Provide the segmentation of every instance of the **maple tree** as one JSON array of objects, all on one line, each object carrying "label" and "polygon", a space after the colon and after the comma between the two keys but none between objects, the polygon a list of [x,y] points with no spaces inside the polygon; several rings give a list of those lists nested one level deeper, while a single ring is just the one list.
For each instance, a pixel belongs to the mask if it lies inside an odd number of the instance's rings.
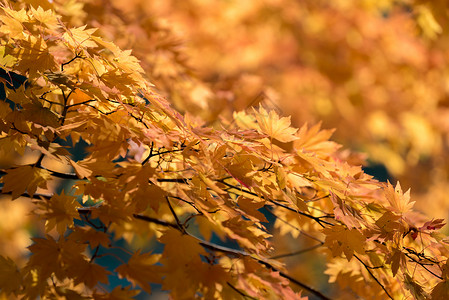
[{"label": "maple tree", "polygon": [[[56,1],[3,1],[0,15],[0,116],[0,151],[4,157],[0,170],[5,220],[2,224],[14,223],[18,227],[0,232],[0,241],[16,249],[0,252],[0,292],[2,297],[26,298],[130,299],[143,290],[149,293],[158,285],[175,299],[299,299],[310,296],[331,300],[332,295],[292,275],[282,259],[313,251],[327,260],[325,274],[342,288],[335,292],[339,297],[442,299],[449,294],[448,238],[438,231],[444,224],[444,220],[429,218],[416,211],[409,191],[403,192],[400,184],[383,183],[364,173],[356,156],[340,150],[338,144],[330,140],[333,130],[320,130],[320,125],[292,127],[291,119],[261,105],[243,110],[237,109],[253,94],[247,91],[240,94],[243,99],[219,122],[208,124],[212,118],[203,111],[194,116],[194,109],[211,107],[212,100],[240,96],[238,91],[215,90],[210,84],[190,72],[172,30],[148,17],[132,18],[144,2]],[[132,35],[123,34],[126,30],[138,32],[145,41],[132,52],[125,49]],[[237,83],[246,83],[250,90],[259,84],[255,76],[237,78]],[[35,227],[32,240],[14,234],[31,226]],[[126,280],[122,286],[111,287],[109,280],[112,273]],[[118,264],[111,270],[101,262],[104,257],[112,257]],[[281,252],[285,239],[293,239],[291,252]],[[223,106],[218,106],[211,115],[216,118]],[[171,100],[184,114],[173,108],[167,99]]]}]

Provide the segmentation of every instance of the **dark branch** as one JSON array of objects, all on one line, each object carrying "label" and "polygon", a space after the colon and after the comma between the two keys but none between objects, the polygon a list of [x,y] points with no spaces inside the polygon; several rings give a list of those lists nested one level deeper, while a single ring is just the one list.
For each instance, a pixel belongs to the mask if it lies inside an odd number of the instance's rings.
[{"label": "dark branch", "polygon": [[[426,267],[426,265],[418,260],[417,260],[409,253],[404,253],[407,257],[419,265],[431,274],[440,279],[441,280],[445,279],[444,278],[438,275]],[[406,248],[404,249],[408,250],[410,249]],[[418,254],[412,253],[416,255]]]},{"label": "dark branch", "polygon": [[133,214],[133,217],[137,219],[156,224],[167,227],[171,227],[175,229],[179,229],[178,225],[165,221],[147,216],[139,214]]},{"label": "dark branch", "polygon": [[227,282],[227,285],[230,287],[240,295],[246,298],[257,300],[257,299],[246,294],[232,285],[231,283]]},{"label": "dark branch", "polygon": [[354,257],[363,265],[370,275],[383,290],[390,299],[394,300],[394,299],[389,293],[385,287],[374,275],[371,270],[371,268],[366,265],[359,257],[354,254]]},{"label": "dark branch", "polygon": [[[224,253],[229,254],[236,257],[248,257],[255,260],[259,263],[270,269],[275,272],[279,272],[280,276],[281,276],[287,279],[291,282],[301,287],[305,290],[313,294],[319,298],[325,300],[331,300],[319,291],[299,281],[285,273],[279,270],[268,262],[259,258],[254,257],[248,253],[240,250],[236,250],[211,243],[200,239],[192,235],[187,232],[184,232],[198,241],[201,246],[210,250]],[[140,215],[134,215],[134,217],[143,220],[164,226],[169,227],[179,230],[179,225],[168,222]]]},{"label": "dark branch", "polygon": [[66,62],[61,64],[61,72],[65,71],[64,70],[64,66],[65,66],[71,63],[75,60],[79,58],[81,58],[83,57],[78,54],[76,54],[76,56],[71,59],[70,60]]},{"label": "dark branch", "polygon": [[322,246],[324,244],[317,244],[317,245],[309,247],[304,249],[289,253],[278,255],[270,257],[270,259],[276,259],[293,256],[299,255],[313,250],[318,248]]},{"label": "dark branch", "polygon": [[230,184],[223,180],[219,180],[217,181],[231,188],[250,195],[260,197],[260,198],[265,199],[275,205],[278,206],[282,207],[286,209],[294,212],[311,219],[315,220],[322,228],[326,227],[322,224],[333,226],[334,224],[330,222],[322,220],[320,219],[325,216],[320,217],[316,217],[293,208],[278,202],[274,200],[268,199],[261,197],[255,193],[252,192],[244,189],[243,188],[239,188],[231,184]]}]

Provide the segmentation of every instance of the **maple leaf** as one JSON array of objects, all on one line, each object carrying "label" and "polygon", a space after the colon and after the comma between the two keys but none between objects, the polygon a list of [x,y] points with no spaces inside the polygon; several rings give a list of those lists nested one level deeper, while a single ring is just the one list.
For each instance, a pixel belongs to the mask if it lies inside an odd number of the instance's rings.
[{"label": "maple leaf", "polygon": [[257,202],[252,200],[248,198],[242,197],[240,196],[237,201],[238,203],[239,208],[246,213],[249,218],[255,220],[255,221],[268,222],[266,218],[259,210],[261,208],[265,205],[265,203],[261,201],[262,202]]},{"label": "maple leaf", "polygon": [[294,147],[297,149],[302,149],[308,152],[312,152],[317,156],[321,158],[327,157],[330,154],[334,153],[340,146],[336,143],[329,140],[335,130],[321,130],[321,122],[309,128],[306,122],[299,130],[297,134],[298,139],[294,141]]},{"label": "maple leaf", "polygon": [[148,253],[140,254],[140,251],[135,252],[127,263],[120,266],[115,269],[116,272],[118,272],[119,276],[123,278],[127,278],[134,286],[138,285],[142,288],[149,293],[151,293],[151,287],[149,283],[161,283],[160,272],[161,266],[155,265],[160,259],[161,255]]},{"label": "maple leaf", "polygon": [[446,299],[449,294],[449,282],[446,280],[439,282],[438,284],[433,287],[431,294],[431,299],[434,300],[442,299]]},{"label": "maple leaf", "polygon": [[41,75],[45,72],[56,68],[56,63],[54,57],[50,51],[47,42],[41,37],[37,38],[33,37],[29,37],[28,39],[22,42],[25,46],[16,50],[18,53],[16,54],[18,58],[16,67],[14,68],[23,74],[27,73],[29,78],[31,80]]},{"label": "maple leaf", "polygon": [[113,60],[114,64],[115,63],[119,69],[123,70],[128,73],[138,72],[140,73],[144,73],[144,71],[141,66],[140,67],[139,61],[136,57],[131,55],[132,50],[126,50],[124,51],[120,51],[116,53],[115,52],[115,57]]},{"label": "maple leaf", "polygon": [[21,11],[17,12],[13,10],[6,8],[2,7],[1,9],[8,15],[0,15],[0,21],[4,24],[0,28],[0,32],[9,33],[10,37],[19,39],[25,37],[22,22],[26,20],[26,12],[23,8]]},{"label": "maple leaf", "polygon": [[93,298],[96,300],[126,300],[131,299],[139,294],[141,292],[138,290],[131,290],[131,287],[126,287],[116,286],[112,291],[107,294],[102,294],[94,293]]},{"label": "maple leaf", "polygon": [[283,117],[279,118],[279,116],[274,110],[267,112],[261,105],[258,111],[254,109],[255,115],[260,132],[266,134],[270,137],[278,140],[285,143],[293,141],[299,138],[294,135],[299,130],[294,128],[290,127],[291,123],[290,117]]},{"label": "maple leaf", "polygon": [[365,238],[363,234],[356,229],[348,229],[340,225],[336,225],[331,228],[326,228],[321,231],[326,235],[325,244],[331,251],[334,256],[338,256],[344,253],[348,261],[350,261],[355,251],[360,254],[365,254],[364,246]]},{"label": "maple leaf", "polygon": [[[176,230],[168,230],[158,239],[161,243],[165,244],[164,251],[162,256],[165,260],[169,260],[171,265],[183,264],[187,262],[199,260],[201,255],[207,255],[204,249],[192,236],[184,235],[180,232]],[[178,247],[181,243],[184,247]]]},{"label": "maple leaf", "polygon": [[2,177],[1,180],[4,184],[3,193],[11,192],[12,196],[12,199],[16,199],[26,191],[32,197],[36,191],[38,187],[45,189],[47,186],[47,182],[51,177],[51,173],[47,170],[39,168],[30,165],[26,165],[12,169],[5,170],[7,174]]},{"label": "maple leaf", "polygon": [[415,281],[413,279],[408,273],[404,273],[404,284],[406,289],[411,293],[414,298],[414,299],[421,300],[429,299],[430,297],[421,285]]},{"label": "maple leaf", "polygon": [[401,218],[397,215],[390,211],[386,211],[375,223],[377,227],[381,230],[381,233],[379,237],[381,239],[392,239],[395,234],[402,232],[406,229],[405,228],[400,222]]},{"label": "maple leaf", "polygon": [[406,213],[412,209],[414,205],[415,202],[410,200],[410,189],[405,193],[404,194],[402,190],[399,181],[397,184],[395,188],[388,182],[385,191],[385,196],[389,203],[391,207],[394,211],[402,214]]},{"label": "maple leaf", "polygon": [[88,288],[93,288],[100,282],[106,284],[108,283],[108,279],[107,275],[111,273],[103,267],[88,261],[84,260],[80,260],[78,264],[74,266],[75,267],[71,270],[75,275],[75,282],[74,280],[75,285],[80,283],[84,283]]},{"label": "maple leaf", "polygon": [[69,162],[72,167],[74,168],[75,172],[80,179],[87,178],[91,176],[92,172],[88,167],[83,166],[83,164],[82,163],[74,162],[73,160],[69,159],[68,160]]},{"label": "maple leaf", "polygon": [[392,255],[390,255],[388,259],[384,262],[387,263],[391,263],[391,270],[393,274],[395,277],[399,269],[400,266],[403,271],[406,267],[407,263],[407,259],[404,253],[401,251],[395,249]]},{"label": "maple leaf", "polygon": [[20,273],[18,268],[12,259],[0,255],[0,281],[1,291],[9,295],[13,293],[17,295],[21,287],[22,283],[22,277]]},{"label": "maple leaf", "polygon": [[81,46],[88,48],[98,47],[97,46],[96,42],[93,41],[91,37],[94,32],[98,30],[95,28],[86,29],[87,25],[83,25],[83,26],[75,28],[69,29],[64,33],[62,37],[68,44],[68,45],[74,49],[78,49]]},{"label": "maple leaf", "polygon": [[424,223],[421,227],[417,228],[421,231],[427,231],[436,230],[442,228],[442,227],[447,224],[444,221],[444,219],[437,219],[429,221],[428,221]]},{"label": "maple leaf", "polygon": [[42,280],[47,279],[53,272],[57,278],[62,279],[66,277],[69,271],[76,271],[76,266],[86,260],[82,254],[86,247],[86,245],[78,244],[73,241],[64,239],[62,236],[57,241],[47,234],[46,238],[32,238],[34,244],[28,247],[32,254],[27,264],[27,268],[38,270],[39,275]]},{"label": "maple leaf", "polygon": [[77,208],[83,207],[76,201],[76,197],[68,195],[65,195],[64,190],[60,195],[56,194],[48,200],[40,201],[39,206],[43,213],[42,213],[46,220],[45,227],[46,232],[48,232],[52,229],[56,227],[57,232],[62,236],[67,228],[72,228],[74,225],[74,219],[80,219],[80,217]]},{"label": "maple leaf", "polygon": [[107,233],[97,230],[91,227],[82,227],[76,226],[68,238],[74,240],[74,241],[83,243],[88,242],[91,248],[95,248],[101,245],[104,247],[108,247],[111,242],[109,237]]},{"label": "maple leaf", "polygon": [[51,29],[54,29],[59,26],[59,23],[57,18],[53,10],[50,9],[46,10],[39,6],[36,10],[34,7],[31,7],[31,13],[32,15],[41,25]]}]

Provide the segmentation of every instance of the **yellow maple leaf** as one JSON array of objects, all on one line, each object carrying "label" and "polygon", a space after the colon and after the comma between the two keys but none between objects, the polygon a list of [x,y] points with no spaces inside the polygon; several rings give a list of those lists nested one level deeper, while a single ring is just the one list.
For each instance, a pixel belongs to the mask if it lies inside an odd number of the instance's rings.
[{"label": "yellow maple leaf", "polygon": [[24,35],[23,30],[23,24],[18,21],[14,19],[7,16],[0,16],[0,20],[3,24],[0,28],[0,32],[7,33],[8,33],[11,38],[23,38]]},{"label": "yellow maple leaf", "polygon": [[267,112],[264,108],[260,106],[258,111],[254,110],[259,129],[259,132],[266,134],[270,137],[275,139],[281,142],[288,143],[299,138],[294,135],[299,129],[290,127],[291,123],[291,117],[281,117],[274,111]]},{"label": "yellow maple leaf", "polygon": [[[158,239],[161,243],[165,244],[164,251],[162,255],[163,258],[170,261],[170,265],[183,265],[186,263],[193,261],[200,261],[200,255],[206,255],[206,252],[202,246],[192,237],[188,235],[183,235],[180,231],[170,229],[165,231],[163,235]],[[179,247],[179,245],[183,245],[183,247]]]},{"label": "yellow maple leaf", "polygon": [[40,202],[39,205],[43,212],[43,214],[46,220],[45,228],[47,232],[56,227],[57,232],[62,236],[67,227],[72,228],[74,225],[74,219],[80,219],[77,209],[82,206],[76,201],[76,197],[68,195],[65,195],[63,191],[60,195],[55,195],[49,200]]},{"label": "yellow maple leaf", "polygon": [[326,235],[325,244],[331,251],[334,256],[338,256],[344,253],[348,261],[350,261],[355,251],[356,252],[361,254],[365,253],[364,249],[364,245],[365,239],[364,235],[356,229],[348,229],[340,225],[336,225],[328,229],[327,227],[321,231]]},{"label": "yellow maple leaf", "polygon": [[22,277],[15,263],[10,258],[6,257],[6,258],[0,255],[0,284],[2,292],[6,293],[6,295],[17,292],[20,290],[22,282]]},{"label": "yellow maple leaf", "polygon": [[91,227],[86,226],[82,227],[76,226],[73,231],[68,238],[77,242],[78,243],[88,243],[92,249],[100,245],[104,247],[108,247],[111,242],[109,237],[107,233],[100,231],[98,231]]},{"label": "yellow maple leaf", "polygon": [[108,283],[108,279],[107,275],[110,274],[105,268],[94,263],[92,263],[86,260],[82,260],[79,264],[75,265],[73,270],[71,270],[76,276],[75,280],[75,284],[84,283],[87,287],[92,288],[96,286],[100,282],[107,284]]},{"label": "yellow maple leaf", "polygon": [[79,244],[71,240],[67,240],[61,236],[57,241],[47,234],[46,238],[32,238],[34,244],[28,247],[32,254],[28,262],[27,267],[28,268],[37,270],[40,279],[47,279],[53,272],[57,278],[61,279],[67,277],[68,267],[70,266],[75,269],[69,271],[76,272],[76,266],[86,260],[85,256],[82,254],[85,250],[87,246],[86,244]]},{"label": "yellow maple leaf", "polygon": [[140,254],[140,251],[138,251],[132,255],[127,264],[124,264],[116,268],[115,270],[121,278],[127,278],[134,286],[139,285],[143,289],[149,293],[151,293],[151,287],[149,283],[160,283],[161,279],[159,275],[161,266],[154,265],[158,262],[161,255],[148,253]]},{"label": "yellow maple leaf", "polygon": [[106,294],[100,294],[94,293],[94,299],[99,300],[123,300],[132,299],[140,293],[140,291],[136,290],[132,290],[130,286],[125,288],[120,286],[117,286],[110,292]]},{"label": "yellow maple leaf", "polygon": [[324,158],[335,152],[341,146],[336,143],[329,140],[335,130],[321,130],[321,122],[309,128],[308,124],[306,122],[299,130],[297,134],[298,138],[294,143],[294,149],[301,149],[306,152],[310,152],[315,154],[318,158]]},{"label": "yellow maple leaf", "polygon": [[415,201],[411,201],[410,196],[410,188],[407,192],[403,193],[402,189],[399,182],[397,184],[395,188],[388,182],[385,191],[385,196],[394,211],[403,214],[409,211],[413,208]]},{"label": "yellow maple leaf", "polygon": [[4,184],[2,191],[5,193],[11,192],[13,200],[17,198],[26,191],[32,197],[36,191],[38,187],[46,189],[47,185],[47,181],[51,178],[50,172],[47,170],[28,165],[24,165],[13,169],[6,170],[7,174],[2,177],[1,180]]},{"label": "yellow maple leaf", "polygon": [[63,34],[63,38],[68,44],[70,46],[75,49],[76,49],[80,46],[82,46],[88,48],[92,48],[97,47],[97,43],[95,42],[91,39],[91,35],[98,29],[94,28],[86,29],[86,25],[80,27],[68,29],[66,33]]},{"label": "yellow maple leaf", "polygon": [[135,72],[144,73],[144,71],[140,65],[139,61],[135,56],[131,55],[132,50],[126,50],[118,52],[117,52],[115,57],[113,61],[119,68],[120,69],[128,73],[133,73]]},{"label": "yellow maple leaf", "polygon": [[75,162],[73,160],[69,159],[68,160],[70,164],[74,169],[75,172],[80,179],[87,178],[92,174],[92,170],[85,166],[81,163]]},{"label": "yellow maple leaf", "polygon": [[37,10],[32,7],[31,8],[31,12],[34,18],[44,26],[45,26],[50,29],[53,29],[57,27],[59,23],[57,18],[52,10],[44,10],[40,5],[37,9]]}]

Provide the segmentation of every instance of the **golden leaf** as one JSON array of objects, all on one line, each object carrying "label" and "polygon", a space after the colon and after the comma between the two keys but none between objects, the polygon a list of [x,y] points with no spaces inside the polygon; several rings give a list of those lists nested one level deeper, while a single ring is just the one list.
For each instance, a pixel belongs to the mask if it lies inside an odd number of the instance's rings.
[{"label": "golden leaf", "polygon": [[6,295],[19,292],[22,282],[22,277],[16,264],[10,258],[6,257],[6,258],[0,255],[0,284],[2,292],[6,293]]},{"label": "golden leaf", "polygon": [[42,211],[43,216],[45,216],[46,221],[45,228],[47,232],[56,227],[57,232],[62,236],[67,228],[72,228],[74,225],[74,219],[80,219],[79,213],[76,209],[82,206],[76,201],[76,197],[68,195],[65,195],[63,191],[60,195],[56,194],[49,199],[51,200],[46,200],[39,202],[39,206]]},{"label": "golden leaf", "polygon": [[154,265],[159,261],[160,255],[158,254],[144,253],[146,254],[140,254],[140,251],[138,251],[132,255],[127,264],[124,264],[116,268],[115,271],[118,272],[119,276],[123,278],[127,278],[134,286],[139,285],[143,289],[149,293],[151,293],[151,287],[149,283],[161,283],[160,272],[161,266]]},{"label": "golden leaf", "polygon": [[270,137],[285,143],[293,141],[299,138],[294,135],[298,130],[298,129],[290,127],[291,122],[290,117],[283,117],[279,118],[279,115],[274,111],[267,112],[261,105],[258,111],[254,109],[257,122],[260,132],[266,134]]},{"label": "golden leaf", "polygon": [[13,200],[17,198],[26,191],[32,197],[36,191],[38,187],[45,189],[47,186],[47,181],[50,180],[51,176],[49,171],[44,169],[38,168],[34,166],[26,165],[11,169],[6,170],[7,174],[2,177],[1,180],[4,184],[2,191],[5,193],[11,192]]},{"label": "golden leaf", "polygon": [[413,208],[415,201],[411,201],[410,196],[410,188],[407,192],[403,193],[402,189],[399,182],[397,184],[395,188],[388,182],[385,191],[385,196],[389,203],[392,209],[396,212],[403,214],[409,211]]}]

